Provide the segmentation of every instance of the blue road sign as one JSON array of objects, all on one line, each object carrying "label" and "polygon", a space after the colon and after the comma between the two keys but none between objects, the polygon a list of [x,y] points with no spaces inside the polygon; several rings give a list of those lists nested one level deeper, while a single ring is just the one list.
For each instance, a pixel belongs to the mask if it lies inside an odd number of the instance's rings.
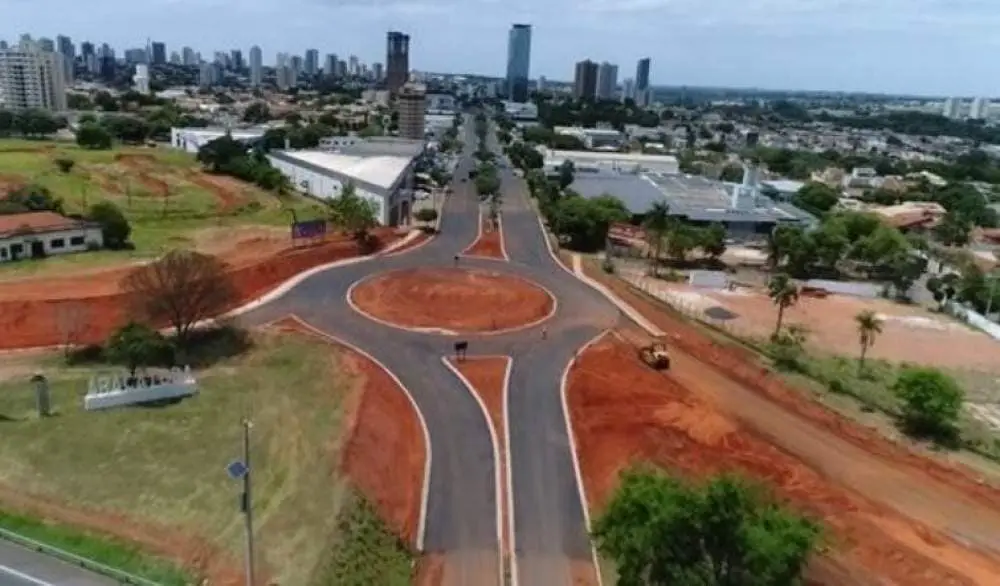
[{"label": "blue road sign", "polygon": [[226,468],[227,473],[232,479],[237,480],[241,479],[249,472],[249,468],[241,461],[237,460],[230,463]]}]

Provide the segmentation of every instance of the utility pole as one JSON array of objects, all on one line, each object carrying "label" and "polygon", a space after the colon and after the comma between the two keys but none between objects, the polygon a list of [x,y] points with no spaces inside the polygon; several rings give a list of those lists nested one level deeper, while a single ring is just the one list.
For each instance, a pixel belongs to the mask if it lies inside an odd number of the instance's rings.
[{"label": "utility pole", "polygon": [[254,586],[254,547],[251,484],[250,443],[250,432],[252,424],[249,418],[244,418],[242,423],[243,427],[243,461],[246,471],[243,477],[242,507],[245,519],[246,541],[246,555],[245,564],[246,586]]}]

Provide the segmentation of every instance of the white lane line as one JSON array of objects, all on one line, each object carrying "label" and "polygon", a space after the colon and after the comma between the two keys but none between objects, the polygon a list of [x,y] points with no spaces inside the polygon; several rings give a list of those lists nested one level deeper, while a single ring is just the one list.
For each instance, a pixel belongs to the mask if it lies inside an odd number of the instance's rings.
[{"label": "white lane line", "polygon": [[509,422],[509,391],[513,360],[512,356],[507,356],[507,364],[504,377],[503,402],[503,421],[505,433],[505,472],[506,478],[507,502],[508,529],[509,539],[508,548],[510,552],[512,586],[518,586],[519,582],[516,549],[516,540],[514,528],[514,501],[512,485],[512,475],[510,442],[511,430]]},{"label": "white lane line", "polygon": [[503,228],[503,223],[502,214],[497,216],[497,229],[500,235],[500,241],[501,251],[503,258],[501,259],[494,257],[473,254],[469,254],[468,251],[475,246],[477,242],[481,239],[483,234],[482,227],[482,210],[480,206],[478,213],[478,226],[476,239],[461,252],[459,256],[475,259],[510,262],[510,258],[506,250]]},{"label": "white lane line", "polygon": [[292,314],[260,326],[265,328],[284,319],[291,319],[310,332],[335,344],[344,346],[367,358],[377,365],[390,377],[409,400],[418,418],[424,437],[426,452],[421,508],[419,516],[415,548],[420,552],[424,552],[424,544],[428,503],[432,453],[429,431],[423,415],[416,401],[408,389],[394,373],[383,363],[370,354],[358,347],[335,336],[321,330],[310,324],[296,315]]},{"label": "white lane line", "polygon": [[[499,578],[498,585],[504,585],[503,543],[502,493],[501,488],[499,443],[496,430],[484,401],[471,383],[447,357],[441,357],[442,363],[462,382],[466,389],[478,404],[486,421],[493,446],[494,457],[496,516],[499,564]],[[509,362],[511,357],[507,357]]]},{"label": "white lane line", "polygon": [[5,565],[0,564],[0,574],[6,574],[13,577],[30,583],[36,586],[55,586],[53,583],[47,582],[24,573]]},{"label": "white lane line", "polygon": [[[582,510],[588,534],[588,541],[591,528],[591,521],[588,502],[582,477],[574,431],[572,425],[567,396],[568,378],[570,371],[584,352],[603,338],[611,330],[605,330],[589,341],[576,352],[565,368],[562,375],[560,393],[564,418],[571,451],[573,465],[577,483]],[[596,548],[591,539],[591,547],[593,563],[598,585],[603,586],[602,578]]]}]

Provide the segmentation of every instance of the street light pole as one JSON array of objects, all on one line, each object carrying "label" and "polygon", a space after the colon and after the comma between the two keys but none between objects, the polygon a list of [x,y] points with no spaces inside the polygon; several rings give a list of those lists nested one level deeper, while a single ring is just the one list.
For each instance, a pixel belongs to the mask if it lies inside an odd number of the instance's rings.
[{"label": "street light pole", "polygon": [[242,507],[245,519],[246,541],[245,569],[246,579],[246,586],[254,586],[254,544],[251,487],[250,440],[250,432],[252,424],[249,418],[244,418],[242,423],[243,427],[243,463],[246,469],[243,479]]}]

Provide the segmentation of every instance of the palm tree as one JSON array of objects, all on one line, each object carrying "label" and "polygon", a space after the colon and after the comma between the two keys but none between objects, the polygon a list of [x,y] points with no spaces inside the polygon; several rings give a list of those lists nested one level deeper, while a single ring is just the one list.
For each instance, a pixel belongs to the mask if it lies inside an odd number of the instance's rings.
[{"label": "palm tree", "polygon": [[643,224],[649,234],[653,239],[653,256],[651,260],[653,269],[653,277],[657,276],[660,255],[662,250],[662,245],[664,237],[670,226],[669,205],[665,202],[654,202],[649,210],[646,214]]},{"label": "palm tree", "polygon": [[797,302],[799,295],[797,285],[785,274],[777,274],[768,282],[768,295],[778,307],[778,312],[776,326],[772,338],[776,338],[780,332],[785,309],[792,306]]},{"label": "palm tree", "polygon": [[854,318],[857,325],[861,350],[859,361],[859,373],[863,370],[866,354],[868,350],[874,345],[877,335],[882,332],[882,321],[872,310],[865,310],[858,313]]}]

